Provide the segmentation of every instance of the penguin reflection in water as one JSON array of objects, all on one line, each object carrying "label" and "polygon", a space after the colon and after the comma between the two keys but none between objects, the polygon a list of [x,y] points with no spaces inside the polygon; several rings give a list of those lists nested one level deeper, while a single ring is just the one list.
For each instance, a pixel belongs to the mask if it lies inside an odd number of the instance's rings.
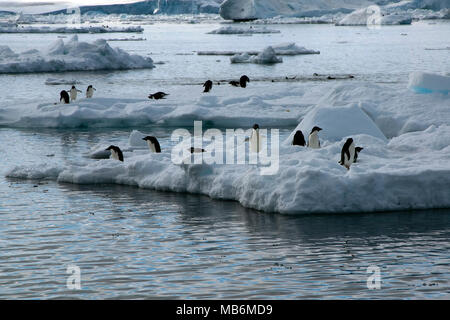
[{"label": "penguin reflection in water", "polygon": [[110,145],[106,150],[111,152],[111,157],[116,160],[122,161],[123,163],[124,159],[123,154],[121,150],[118,146]]}]

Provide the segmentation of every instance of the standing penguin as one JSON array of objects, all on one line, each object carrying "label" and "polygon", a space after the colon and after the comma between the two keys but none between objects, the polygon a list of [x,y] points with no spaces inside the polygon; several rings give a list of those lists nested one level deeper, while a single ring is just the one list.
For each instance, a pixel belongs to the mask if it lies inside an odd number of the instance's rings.
[{"label": "standing penguin", "polygon": [[124,161],[123,154],[120,148],[116,146],[112,145],[106,149],[104,150],[109,150],[113,159],[118,160],[123,162]]},{"label": "standing penguin", "polygon": [[261,139],[259,131],[259,126],[258,124],[254,124],[251,135],[249,139],[250,145],[250,149],[252,152],[256,152],[258,153],[261,149]]},{"label": "standing penguin", "polygon": [[355,155],[356,154],[355,149],[355,145],[352,138],[348,138],[342,148],[341,153],[341,159],[338,164],[345,166],[349,171],[351,165],[354,161]]},{"label": "standing penguin", "polygon": [[203,85],[204,89],[205,88],[203,92],[208,92],[212,89],[213,83],[211,80],[207,80]]},{"label": "standing penguin", "polygon": [[64,101],[64,103],[68,104],[70,103],[69,96],[68,92],[64,90],[63,89],[60,93],[60,102]]},{"label": "standing penguin", "polygon": [[77,97],[77,93],[80,92],[80,93],[83,91],[78,90],[75,86],[72,86],[71,90],[70,88],[70,95],[71,101],[75,101]]},{"label": "standing penguin", "polygon": [[322,130],[320,127],[314,126],[308,138],[308,147],[317,149],[320,148],[320,141],[318,136],[318,132]]},{"label": "standing penguin", "polygon": [[361,147],[355,147],[355,152],[354,161],[356,164],[359,152],[363,150],[365,148]]},{"label": "standing penguin", "polygon": [[161,151],[160,145],[157,139],[153,136],[147,136],[143,138],[147,143],[151,152],[158,153],[162,152]]},{"label": "standing penguin", "polygon": [[297,130],[294,136],[292,144],[294,145],[305,146],[306,144],[304,137],[304,136],[301,130]]},{"label": "standing penguin", "polygon": [[94,93],[95,90],[96,92],[96,89],[91,85],[90,84],[87,88],[86,93],[86,98],[92,98]]},{"label": "standing penguin", "polygon": [[247,82],[250,82],[250,80],[248,76],[244,75],[240,77],[240,79],[239,83],[242,88],[246,88]]}]

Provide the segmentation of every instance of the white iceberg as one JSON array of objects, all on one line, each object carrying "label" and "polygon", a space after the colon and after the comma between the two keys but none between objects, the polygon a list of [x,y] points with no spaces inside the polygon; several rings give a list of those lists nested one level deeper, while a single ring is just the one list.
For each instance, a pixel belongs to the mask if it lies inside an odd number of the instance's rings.
[{"label": "white iceberg", "polygon": [[262,52],[255,56],[250,56],[249,54],[245,53],[235,55],[231,57],[230,58],[231,63],[248,63],[265,64],[269,64],[280,63],[284,60],[281,59],[283,58],[277,57],[275,50],[270,46],[267,46]]},{"label": "white iceberg", "polygon": [[114,48],[110,47],[106,40],[100,39],[90,43],[78,41],[78,37],[74,35],[71,40],[65,43],[61,38],[50,46],[46,52],[42,52],[37,50],[30,50],[19,54],[14,52],[7,46],[0,46],[0,74],[5,73],[23,73],[46,72],[85,71],[100,70],[120,70],[150,68],[154,67],[152,59],[148,57],[144,57],[137,55],[131,55],[119,48]]},{"label": "white iceberg", "polygon": [[450,76],[446,76],[428,73],[422,72],[414,72],[410,74],[408,87],[412,90],[418,93],[430,93],[434,92],[446,94],[450,93]]},{"label": "white iceberg", "polygon": [[[314,54],[320,54],[320,51],[316,50],[308,49],[302,46],[298,46],[294,43],[284,43],[280,44],[271,46],[274,51],[276,55],[289,55],[289,56],[293,55]],[[232,51],[198,51],[197,54],[200,55],[223,55],[228,56],[237,55],[245,53],[249,55],[258,55],[261,51],[248,51],[244,52]]]},{"label": "white iceberg", "polygon": [[397,13],[390,14],[383,12],[380,7],[376,6],[369,6],[369,7],[357,10],[349,14],[335,24],[338,26],[360,26],[367,25],[365,26],[386,25],[396,25],[411,24],[412,20],[411,16],[407,14],[395,14]]}]

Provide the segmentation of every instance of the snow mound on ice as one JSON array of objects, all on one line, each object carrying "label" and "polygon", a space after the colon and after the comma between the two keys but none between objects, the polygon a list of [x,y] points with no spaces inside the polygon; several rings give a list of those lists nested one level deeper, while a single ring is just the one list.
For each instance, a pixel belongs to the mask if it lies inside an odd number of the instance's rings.
[{"label": "snow mound on ice", "polygon": [[137,55],[131,55],[119,48],[114,48],[110,47],[106,40],[100,39],[90,43],[78,41],[77,35],[65,43],[61,38],[50,46],[46,52],[42,52],[37,50],[31,50],[18,54],[14,52],[7,46],[0,46],[0,74],[5,73],[24,73],[47,72],[84,71],[101,70],[125,70],[130,69],[153,68],[154,64],[151,58]]},{"label": "snow mound on ice", "polygon": [[285,142],[290,144],[296,131],[301,130],[306,139],[314,126],[318,126],[323,129],[319,134],[321,140],[332,141],[332,142],[339,141],[344,138],[354,136],[352,135],[365,134],[377,138],[387,143],[387,139],[376,125],[361,108],[356,105],[350,105],[352,106],[338,107],[329,107],[319,106],[315,108],[308,113],[294,130]]},{"label": "snow mound on ice", "polygon": [[343,19],[336,23],[337,26],[351,26],[366,25],[370,26],[379,25],[394,25],[411,24],[412,20],[411,16],[406,14],[391,14],[383,13],[380,7],[376,6],[369,6],[369,7],[357,10],[347,15]]}]

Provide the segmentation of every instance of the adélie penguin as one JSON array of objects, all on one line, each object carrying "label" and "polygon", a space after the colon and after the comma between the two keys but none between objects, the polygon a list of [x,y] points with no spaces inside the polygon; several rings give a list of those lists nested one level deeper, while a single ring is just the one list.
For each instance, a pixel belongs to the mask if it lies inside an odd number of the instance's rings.
[{"label": "ad\u00e9lie penguin", "polygon": [[211,91],[213,84],[214,83],[210,80],[208,80],[203,84],[204,90],[203,92],[207,93],[207,92]]},{"label": "ad\u00e9lie penguin", "polygon": [[249,139],[250,146],[250,150],[253,152],[257,152],[258,153],[261,149],[261,138],[259,130],[259,126],[258,124],[254,124],[251,135]]},{"label": "ad\u00e9lie penguin", "polygon": [[306,144],[304,137],[304,136],[301,130],[297,130],[294,136],[292,144],[295,145],[301,146],[305,146]]},{"label": "ad\u00e9lie penguin", "polygon": [[308,144],[307,146],[311,148],[316,148],[314,149],[320,148],[320,142],[318,134],[318,132],[322,130],[322,128],[315,126],[311,131],[308,138]]},{"label": "ad\u00e9lie penguin", "polygon": [[344,166],[345,167],[349,170],[351,165],[354,161],[355,157],[355,146],[354,142],[352,138],[348,138],[342,148],[341,153],[341,159],[339,162],[339,164]]},{"label": "ad\u00e9lie penguin", "polygon": [[152,136],[147,136],[143,138],[147,143],[151,152],[158,153],[162,152],[161,151],[160,145],[156,137]]},{"label": "ad\u00e9lie penguin", "polygon": [[64,103],[68,104],[70,103],[69,96],[68,92],[64,90],[63,89],[60,93],[60,102],[64,102]]},{"label": "ad\u00e9lie penguin", "polygon": [[355,151],[354,162],[356,163],[357,161],[359,152],[360,152],[365,148],[361,147],[355,147]]},{"label": "ad\u00e9lie penguin", "polygon": [[96,89],[91,85],[90,84],[87,88],[86,93],[86,98],[92,98],[94,93],[95,90],[96,92]]},{"label": "ad\u00e9lie penguin", "polygon": [[75,101],[77,97],[77,93],[80,92],[80,93],[83,92],[79,90],[73,85],[70,90],[69,93],[70,91],[70,97],[71,101]]},{"label": "ad\u00e9lie penguin", "polygon": [[242,88],[246,88],[247,82],[250,82],[250,80],[248,76],[244,75],[240,77],[240,82],[239,80],[240,85]]},{"label": "ad\u00e9lie penguin", "polygon": [[165,99],[165,96],[169,95],[169,94],[162,92],[157,92],[153,94],[151,94],[147,97],[150,99],[156,99],[154,100],[161,99]]},{"label": "ad\u00e9lie penguin", "polygon": [[122,161],[122,162],[124,161],[123,154],[121,150],[118,146],[111,145],[106,149],[104,150],[109,150],[111,153],[111,157],[116,160]]}]

